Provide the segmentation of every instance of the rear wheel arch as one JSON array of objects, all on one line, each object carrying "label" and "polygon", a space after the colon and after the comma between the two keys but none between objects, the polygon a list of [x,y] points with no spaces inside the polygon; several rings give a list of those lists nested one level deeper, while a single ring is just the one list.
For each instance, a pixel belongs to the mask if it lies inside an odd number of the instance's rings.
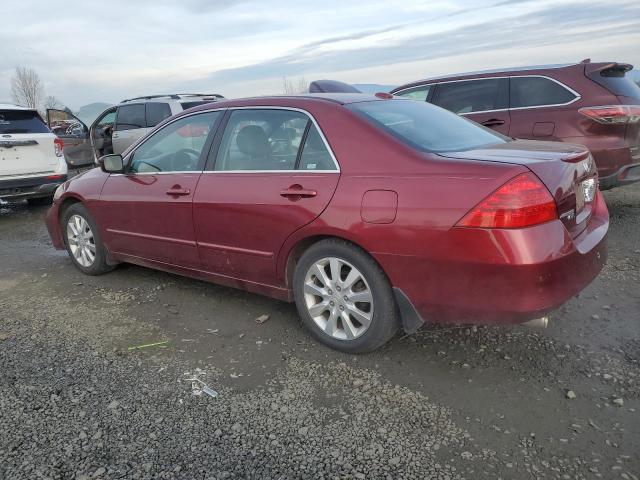
[{"label": "rear wheel arch", "polygon": [[304,253],[312,246],[323,240],[335,240],[347,243],[360,249],[372,259],[380,268],[391,284],[391,280],[377,260],[370,254],[366,248],[351,239],[341,236],[333,234],[317,234],[299,240],[290,250],[287,256],[285,267],[285,279],[287,288],[293,289],[293,277],[298,262]]}]

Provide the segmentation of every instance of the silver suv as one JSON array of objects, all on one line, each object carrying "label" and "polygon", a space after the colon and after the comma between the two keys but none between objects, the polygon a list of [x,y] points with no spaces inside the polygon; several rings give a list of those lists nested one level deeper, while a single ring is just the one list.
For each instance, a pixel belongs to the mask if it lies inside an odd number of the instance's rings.
[{"label": "silver suv", "polygon": [[69,111],[51,109],[47,111],[47,120],[51,129],[64,141],[64,151],[66,162],[72,167],[80,167],[96,163],[99,157],[111,153],[122,154],[127,148],[166,118],[190,108],[200,105],[217,101],[225,97],[218,94],[170,94],[139,97],[125,100],[101,113],[89,128]]}]

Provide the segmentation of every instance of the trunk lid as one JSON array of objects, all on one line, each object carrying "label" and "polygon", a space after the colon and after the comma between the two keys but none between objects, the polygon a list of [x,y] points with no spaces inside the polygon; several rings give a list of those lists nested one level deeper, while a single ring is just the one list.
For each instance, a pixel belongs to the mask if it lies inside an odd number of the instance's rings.
[{"label": "trunk lid", "polygon": [[[635,82],[630,73],[633,69],[633,65],[614,62],[606,63],[589,63],[585,64],[585,75],[591,80],[603,87],[615,96],[621,105],[640,105],[640,86]],[[633,163],[640,162],[640,122],[636,121],[630,121],[626,125],[625,139],[629,145]]]},{"label": "trunk lid", "polygon": [[595,164],[588,150],[582,146],[563,143],[526,140],[516,140],[511,142],[459,152],[439,153],[443,157],[462,159],[486,161],[522,165],[534,173],[546,186],[556,202],[559,217],[573,238],[579,235],[586,227],[592,211],[597,187],[597,172]]},{"label": "trunk lid", "polygon": [[51,133],[40,133],[38,134],[26,134],[4,135],[0,134],[0,177],[6,177],[47,174],[55,171],[58,164],[58,159],[55,154],[55,149],[54,144],[55,136]]},{"label": "trunk lid", "polygon": [[58,164],[54,145],[55,135],[51,132],[36,110],[15,107],[0,109],[0,177],[9,177],[46,174],[55,171]]}]

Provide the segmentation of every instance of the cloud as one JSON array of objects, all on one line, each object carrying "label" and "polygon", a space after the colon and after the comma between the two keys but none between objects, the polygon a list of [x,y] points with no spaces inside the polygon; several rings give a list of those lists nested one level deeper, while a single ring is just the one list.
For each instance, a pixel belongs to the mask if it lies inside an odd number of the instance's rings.
[{"label": "cloud", "polygon": [[[601,39],[636,34],[640,31],[640,5],[628,4],[612,8],[607,5],[595,5],[585,9],[583,5],[571,4],[545,8],[536,12],[480,22],[455,28],[442,33],[416,35],[397,41],[374,41],[364,47],[326,50],[322,48],[346,40],[374,37],[380,33],[400,30],[406,26],[394,26],[387,30],[373,30],[314,42],[300,47],[285,55],[252,65],[215,72],[206,81],[222,85],[229,83],[281,76],[302,76],[320,72],[334,71],[338,76],[341,71],[412,61],[430,60],[475,52],[479,53],[508,49],[514,52],[513,65],[526,64],[526,59],[518,58],[517,51],[522,47],[559,48],[577,42],[595,43]],[[518,2],[501,2],[497,6]],[[461,65],[460,70],[464,72],[465,66]]]},{"label": "cloud", "polygon": [[232,96],[280,92],[283,77],[348,78],[358,82],[397,83],[450,72],[527,64],[578,61],[597,52],[612,60],[640,63],[640,4],[630,0],[618,0],[614,7],[595,0],[497,0],[493,2],[448,0],[387,2],[389,0],[302,2],[287,0],[136,0],[113,0],[105,4],[72,0],[62,3],[45,0],[30,0],[3,5],[3,27],[0,31],[0,100],[8,99],[9,80],[16,64],[34,67],[44,80],[47,91],[75,108],[96,101],[115,101],[132,96],[173,91],[205,90]]}]

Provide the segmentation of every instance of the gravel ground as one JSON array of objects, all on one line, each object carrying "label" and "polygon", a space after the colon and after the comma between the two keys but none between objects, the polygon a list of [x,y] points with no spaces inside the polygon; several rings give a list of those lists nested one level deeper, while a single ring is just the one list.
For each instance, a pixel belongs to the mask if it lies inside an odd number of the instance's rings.
[{"label": "gravel ground", "polygon": [[[640,185],[605,193],[611,211],[610,260],[602,274],[585,292],[551,315],[551,327],[539,331],[522,328],[426,328],[411,337],[399,337],[377,352],[362,356],[341,355],[314,343],[300,325],[293,306],[255,295],[132,266],[123,266],[103,277],[87,277],[76,271],[64,254],[51,249],[42,219],[45,209],[19,204],[0,207],[0,433],[0,479],[181,478],[188,479],[257,478],[576,479],[638,479],[640,475],[640,234]],[[217,391],[220,396],[193,395],[190,378],[195,376]],[[133,351],[127,347],[163,341],[168,343]],[[269,315],[269,321],[257,325],[255,317]]]}]

